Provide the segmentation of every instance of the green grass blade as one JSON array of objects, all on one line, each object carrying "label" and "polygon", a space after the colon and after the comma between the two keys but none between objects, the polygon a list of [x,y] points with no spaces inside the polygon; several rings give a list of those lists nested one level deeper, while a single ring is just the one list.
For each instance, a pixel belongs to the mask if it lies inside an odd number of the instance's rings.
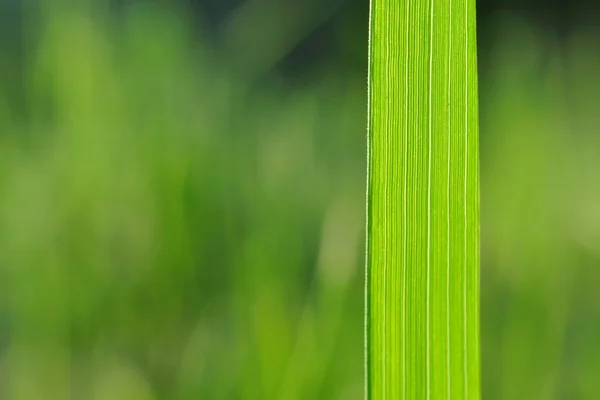
[{"label": "green grass blade", "polygon": [[374,399],[479,399],[479,213],[478,106],[474,0],[371,0],[369,52],[369,105],[366,315],[366,397]]}]

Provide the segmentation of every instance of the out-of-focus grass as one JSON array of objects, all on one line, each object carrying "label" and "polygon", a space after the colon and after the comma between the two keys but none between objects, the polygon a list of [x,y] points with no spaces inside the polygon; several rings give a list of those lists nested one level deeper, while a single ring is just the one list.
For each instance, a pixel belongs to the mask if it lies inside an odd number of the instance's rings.
[{"label": "out-of-focus grass", "polygon": [[[80,398],[87,399],[359,399],[362,395],[362,275],[366,77],[334,68],[316,73],[311,84],[291,90],[275,83],[258,87],[209,50],[193,40],[182,19],[148,8],[139,9],[120,28],[82,14],[58,14],[45,21],[39,42],[26,56],[22,82],[0,76],[0,399],[16,400]],[[487,399],[599,398],[600,345],[600,303],[597,289],[600,278],[600,194],[599,79],[600,61],[593,51],[598,31],[582,32],[562,47],[527,23],[505,19],[492,53],[496,55],[481,83],[482,241],[482,361],[483,397]]]},{"label": "out-of-focus grass", "polygon": [[273,87],[257,90],[228,72],[207,49],[192,41],[181,19],[170,19],[157,10],[145,7],[130,15],[121,29],[108,29],[104,21],[81,13],[57,14],[44,21],[40,43],[29,56],[27,120],[22,123],[5,107],[1,111],[0,185],[1,363],[1,399],[62,399],[67,397],[100,399],[311,398],[359,397],[362,363],[348,362],[361,356],[362,318],[360,300],[347,295],[361,286],[356,271],[361,261],[363,160],[360,156],[363,145],[364,86],[351,79],[331,78],[291,94]]},{"label": "out-of-focus grass", "polygon": [[598,216],[600,201],[600,154],[599,81],[600,59],[596,51],[599,31],[578,31],[563,43],[557,43],[533,25],[514,18],[507,18],[500,26],[506,35],[494,51],[486,100],[482,100],[483,115],[482,122],[482,227],[483,243],[482,322],[484,398],[497,399],[565,398],[574,399],[592,399],[600,397],[600,386],[596,378],[600,372],[600,298],[597,288],[600,281],[600,220]]}]

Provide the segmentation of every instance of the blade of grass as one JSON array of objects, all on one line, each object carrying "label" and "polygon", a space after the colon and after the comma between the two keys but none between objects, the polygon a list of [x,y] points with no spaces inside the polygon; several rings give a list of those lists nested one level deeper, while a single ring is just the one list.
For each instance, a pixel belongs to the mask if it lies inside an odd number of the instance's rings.
[{"label": "blade of grass", "polygon": [[369,116],[367,204],[367,249],[365,338],[365,389],[367,398],[380,399],[479,399],[479,200],[477,79],[474,0],[419,0],[399,2],[394,0],[371,0],[369,43]]}]

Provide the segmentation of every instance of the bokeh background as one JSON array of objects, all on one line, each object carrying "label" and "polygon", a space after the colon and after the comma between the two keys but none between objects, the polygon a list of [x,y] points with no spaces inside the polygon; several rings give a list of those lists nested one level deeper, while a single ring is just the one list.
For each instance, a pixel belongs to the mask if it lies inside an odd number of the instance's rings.
[{"label": "bokeh background", "polygon": [[[364,214],[367,36],[367,0],[108,0],[65,1],[1,0],[0,5],[0,398],[9,400],[74,399],[112,400],[189,399],[362,399]],[[478,0],[481,129],[482,227],[482,374],[484,399],[600,399],[600,27],[591,1]]]}]

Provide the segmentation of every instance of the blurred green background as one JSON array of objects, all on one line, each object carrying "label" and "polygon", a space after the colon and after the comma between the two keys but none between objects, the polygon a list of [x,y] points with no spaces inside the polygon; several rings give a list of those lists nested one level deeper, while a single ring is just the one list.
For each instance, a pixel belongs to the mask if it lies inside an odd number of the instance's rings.
[{"label": "blurred green background", "polygon": [[[367,2],[349,7],[342,1],[251,0],[181,3],[126,1],[44,2],[4,0],[0,10],[0,398],[12,400],[63,399],[362,399]],[[480,20],[482,228],[482,374],[484,399],[600,399],[600,111],[600,30],[581,23],[557,32],[527,13],[499,12],[494,8]]]}]

